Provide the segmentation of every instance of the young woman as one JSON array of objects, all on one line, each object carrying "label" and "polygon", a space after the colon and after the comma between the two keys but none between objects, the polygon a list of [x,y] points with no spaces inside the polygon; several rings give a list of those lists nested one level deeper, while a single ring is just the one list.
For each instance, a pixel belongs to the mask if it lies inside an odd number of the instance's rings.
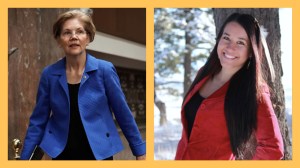
[{"label": "young woman", "polygon": [[[257,146],[253,159],[281,159],[283,156],[283,143],[282,136],[279,129],[278,122],[273,110],[268,87],[263,78],[261,67],[261,61],[263,56],[263,38],[260,32],[260,27],[256,19],[250,15],[235,13],[227,18],[220,31],[217,37],[217,42],[206,63],[199,71],[184,99],[181,112],[183,128],[181,140],[179,142],[175,159],[180,160],[234,160],[239,154],[244,143],[247,142],[252,135],[256,136]],[[270,65],[270,71],[274,67]]]}]

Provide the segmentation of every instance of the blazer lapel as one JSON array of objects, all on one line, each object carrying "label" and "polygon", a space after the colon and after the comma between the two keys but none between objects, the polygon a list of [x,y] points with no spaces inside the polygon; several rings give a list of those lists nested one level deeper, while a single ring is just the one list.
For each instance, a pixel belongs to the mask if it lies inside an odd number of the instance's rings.
[{"label": "blazer lapel", "polygon": [[81,83],[81,87],[89,78],[89,73],[98,69],[98,66],[97,59],[88,54],[87,55],[85,69],[85,70],[82,76]]},{"label": "blazer lapel", "polygon": [[68,86],[67,85],[67,81],[66,74],[65,73],[61,75],[59,79],[59,82],[65,93],[69,100],[69,95],[68,97],[69,93]]},{"label": "blazer lapel", "polygon": [[[69,92],[67,84],[66,69],[66,59],[64,56],[64,58],[57,62],[56,66],[55,64],[55,69],[52,74],[60,76],[59,79],[59,83],[60,85],[63,89],[69,102]],[[89,73],[98,69],[98,63],[97,59],[88,54],[87,55],[85,70],[82,77],[80,86],[84,85],[84,84],[89,78]]]},{"label": "blazer lapel", "polygon": [[65,67],[66,59],[65,57],[59,61],[58,62],[55,66],[56,66],[55,69],[52,74],[54,75],[58,75],[59,77],[59,83],[60,85],[63,89],[65,93],[68,100],[69,102],[69,92],[67,84],[66,69]]},{"label": "blazer lapel", "polygon": [[190,92],[187,97],[185,101],[184,102],[182,107],[183,107],[188,103],[186,102],[190,102],[189,101],[195,93],[199,91],[199,90],[202,86],[209,78],[209,76],[204,77],[200,82],[198,82]]}]

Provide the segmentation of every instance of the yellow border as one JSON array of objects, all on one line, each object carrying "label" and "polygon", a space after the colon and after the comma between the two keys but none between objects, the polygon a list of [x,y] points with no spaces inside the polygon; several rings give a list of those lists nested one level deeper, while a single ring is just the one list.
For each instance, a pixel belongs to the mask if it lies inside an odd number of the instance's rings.
[{"label": "yellow border", "polygon": [[[0,166],[6,168],[16,167],[29,168],[35,168],[84,167],[99,167],[146,168],[151,168],[156,167],[160,168],[199,167],[214,167],[218,168],[247,167],[255,168],[264,167],[262,168],[271,167],[299,167],[299,156],[298,147],[299,121],[297,121],[299,108],[296,103],[299,97],[299,91],[296,86],[299,86],[299,79],[293,77],[293,111],[295,111],[293,114],[293,160],[289,161],[199,161],[154,161],[154,143],[154,122],[153,118],[154,114],[154,96],[153,92],[154,86],[154,57],[154,47],[153,43],[154,35],[154,29],[153,14],[154,8],[175,7],[213,7],[217,8],[221,7],[230,8],[234,8],[238,7],[245,8],[272,7],[289,8],[293,8],[293,56],[293,72],[299,71],[299,66],[296,65],[299,63],[299,45],[296,40],[300,39],[299,31],[300,11],[300,4],[299,0],[254,0],[250,1],[230,0],[105,0],[74,0],[70,1],[54,0],[50,1],[42,0],[1,0],[0,5],[0,18],[1,22],[0,31],[0,53],[1,51],[0,70],[1,76],[3,80],[0,83],[0,93],[2,93],[0,97],[0,110],[1,114],[0,121],[1,126],[0,131],[1,138],[0,143]],[[47,161],[8,161],[7,158],[8,114],[8,61],[7,57],[8,41],[8,8],[32,8],[38,7],[45,8],[78,7],[89,7],[100,8],[104,7],[123,8],[146,8],[147,16],[147,30],[146,41],[147,47],[146,65],[147,85],[147,111],[146,115],[147,119],[147,131],[146,135],[147,147],[147,161],[110,161],[106,162],[92,161],[63,161],[59,162]]]}]

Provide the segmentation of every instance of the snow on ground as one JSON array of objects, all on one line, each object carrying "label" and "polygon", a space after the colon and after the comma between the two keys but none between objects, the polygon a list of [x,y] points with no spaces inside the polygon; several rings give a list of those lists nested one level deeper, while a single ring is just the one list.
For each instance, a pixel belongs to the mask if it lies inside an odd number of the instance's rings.
[{"label": "snow on ground", "polygon": [[159,121],[160,117],[158,108],[155,107],[154,112],[154,137],[155,135],[154,142],[154,150],[155,154],[154,159],[157,160],[173,160],[175,156],[176,151],[178,142],[181,136],[182,128],[181,122],[180,119],[180,111],[182,100],[182,99],[177,97],[164,94],[163,95],[159,94],[161,92],[157,92],[158,94],[157,96],[166,103],[167,121],[166,125],[160,126],[159,125]]}]

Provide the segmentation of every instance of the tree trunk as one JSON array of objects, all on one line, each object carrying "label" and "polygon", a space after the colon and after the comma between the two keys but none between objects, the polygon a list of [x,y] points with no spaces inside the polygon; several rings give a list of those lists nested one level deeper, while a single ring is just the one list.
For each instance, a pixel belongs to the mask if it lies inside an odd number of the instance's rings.
[{"label": "tree trunk", "polygon": [[[185,95],[188,90],[190,86],[192,81],[191,80],[191,47],[190,49],[191,41],[192,37],[191,36],[189,27],[190,26],[186,26],[185,33],[185,46],[186,44],[184,55],[184,90],[183,95]],[[187,25],[189,25],[189,22],[193,19],[188,17],[190,13],[191,9],[184,9],[184,12],[186,17],[186,21]],[[190,17],[192,16],[191,14]]]},{"label": "tree trunk", "polygon": [[[282,84],[281,79],[283,72],[281,64],[281,58],[280,37],[281,39],[279,20],[279,12],[278,8],[273,8],[253,9],[255,8],[247,9],[243,8],[233,9],[227,9],[223,8],[221,9],[214,9],[214,18],[216,26],[217,32],[219,32],[221,26],[226,19],[229,15],[235,12],[244,13],[250,14],[256,17],[260,24],[262,26],[267,29],[268,33],[267,39],[266,39],[269,47],[271,58],[274,66],[275,74],[275,81],[273,84],[269,78],[267,82],[272,91],[271,98],[273,105],[274,110],[278,119],[279,124],[283,139],[284,143],[284,160],[292,160],[292,146],[291,141],[289,137],[288,127],[286,119],[285,110],[285,101],[284,92]],[[250,143],[248,143],[244,151],[244,155],[239,159],[251,159],[254,153],[255,147],[255,138],[251,138]],[[262,71],[267,71],[267,74],[269,74],[268,68]],[[263,59],[263,64],[267,64]]]},{"label": "tree trunk", "polygon": [[154,102],[158,109],[159,109],[160,113],[160,126],[162,126],[166,124],[167,122],[166,111],[166,107],[164,102],[157,98],[156,93],[156,91],[154,91]]}]

